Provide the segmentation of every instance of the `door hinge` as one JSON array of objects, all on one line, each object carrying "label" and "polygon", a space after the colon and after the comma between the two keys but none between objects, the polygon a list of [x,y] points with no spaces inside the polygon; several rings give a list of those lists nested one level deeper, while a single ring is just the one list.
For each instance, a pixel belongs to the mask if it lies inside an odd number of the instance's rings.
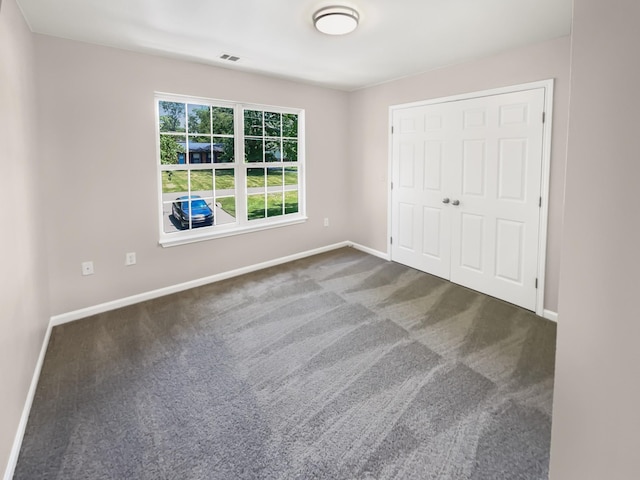
[{"label": "door hinge", "polygon": [[391,134],[394,134],[394,128],[395,127],[391,126]]},{"label": "door hinge", "polygon": [[542,123],[545,123],[546,116],[546,112],[542,112]]},{"label": "door hinge", "polygon": [[393,239],[394,238],[390,237],[390,242],[391,246],[393,243]]},{"label": "door hinge", "polygon": [[391,190],[393,190],[394,186],[393,182],[391,182]]},{"label": "door hinge", "polygon": [[540,195],[539,200],[539,206],[541,209],[542,203],[542,198]]},{"label": "door hinge", "polygon": [[536,278],[535,281],[535,288],[538,289],[538,278]]}]

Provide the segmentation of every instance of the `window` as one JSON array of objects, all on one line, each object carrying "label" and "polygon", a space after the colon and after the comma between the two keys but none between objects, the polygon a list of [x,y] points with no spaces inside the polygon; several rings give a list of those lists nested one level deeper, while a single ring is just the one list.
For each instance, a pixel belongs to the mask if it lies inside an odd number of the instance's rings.
[{"label": "window", "polygon": [[157,131],[161,230],[160,241],[163,246],[275,227],[304,221],[304,165],[303,130],[304,111],[296,109],[243,104],[216,100],[188,98],[172,95],[156,95]]}]

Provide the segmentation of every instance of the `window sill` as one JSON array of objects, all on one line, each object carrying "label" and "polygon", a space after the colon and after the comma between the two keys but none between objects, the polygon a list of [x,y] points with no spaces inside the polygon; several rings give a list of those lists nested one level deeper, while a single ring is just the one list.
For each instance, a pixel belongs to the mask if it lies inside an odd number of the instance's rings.
[{"label": "window sill", "polygon": [[221,229],[207,229],[203,232],[198,229],[194,231],[184,232],[180,232],[173,234],[166,234],[160,237],[159,244],[163,247],[170,247],[192,243],[214,239],[238,235],[287,226],[303,223],[307,221],[308,217],[300,215],[283,220],[275,221],[271,221],[267,223],[260,223],[256,225],[235,226],[231,228]]}]

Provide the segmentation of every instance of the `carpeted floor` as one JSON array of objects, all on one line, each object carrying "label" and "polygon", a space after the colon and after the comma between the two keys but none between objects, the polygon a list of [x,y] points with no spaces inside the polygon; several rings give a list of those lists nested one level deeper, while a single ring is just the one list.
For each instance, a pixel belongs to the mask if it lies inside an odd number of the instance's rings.
[{"label": "carpeted floor", "polygon": [[449,479],[454,480],[547,479],[548,471],[556,325],[511,305],[414,270],[346,248],[55,327],[53,331],[14,478],[21,479]]}]

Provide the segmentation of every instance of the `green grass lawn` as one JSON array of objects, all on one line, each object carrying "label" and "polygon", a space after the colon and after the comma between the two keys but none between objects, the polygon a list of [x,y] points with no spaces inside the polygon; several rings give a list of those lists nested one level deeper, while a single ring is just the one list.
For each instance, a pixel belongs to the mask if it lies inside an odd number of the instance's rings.
[{"label": "green grass lawn", "polygon": [[220,203],[222,210],[223,210],[235,218],[236,214],[235,215],[236,206],[235,201],[235,197],[219,197],[216,199],[216,203]]},{"label": "green grass lawn", "polygon": [[[261,187],[265,186],[265,177],[267,186],[283,186],[283,168],[278,167],[267,169],[267,176],[264,168],[249,168],[247,178],[247,188]],[[188,172],[185,170],[177,170],[175,171],[166,171],[162,172],[163,193],[178,193],[187,192],[188,188],[188,183],[187,178]],[[213,183],[211,170],[191,171],[191,190],[194,191],[212,190]],[[216,175],[215,182],[216,190],[231,189],[235,188],[234,169],[220,169],[215,171]],[[296,167],[289,167],[284,169],[284,185],[296,185],[298,182],[298,173]]]},{"label": "green grass lawn", "polygon": [[[296,213],[299,211],[298,204],[298,191],[288,191],[284,193],[284,213],[283,211],[282,194],[268,194],[266,197],[266,212],[265,209],[265,195],[248,195],[248,216],[249,220],[264,218],[266,216],[271,217],[285,214]],[[217,197],[216,202],[221,204],[222,209],[234,217],[236,216],[236,208],[235,197]]]}]

